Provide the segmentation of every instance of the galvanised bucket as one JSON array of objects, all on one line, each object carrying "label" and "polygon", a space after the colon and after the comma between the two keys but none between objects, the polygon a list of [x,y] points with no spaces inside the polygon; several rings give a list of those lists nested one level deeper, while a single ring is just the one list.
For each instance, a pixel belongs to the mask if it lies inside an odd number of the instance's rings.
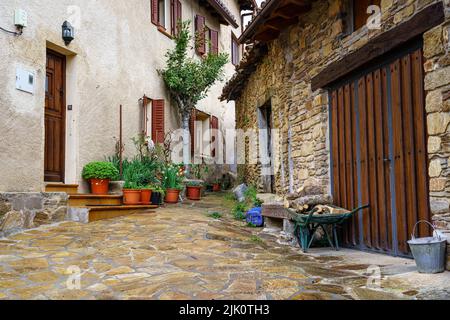
[{"label": "galvanised bucket", "polygon": [[439,235],[426,238],[415,238],[416,231],[418,223],[427,223],[436,231],[435,227],[430,223],[426,221],[420,221],[415,225],[411,241],[407,241],[410,247],[416,263],[419,273],[432,274],[441,273],[445,271],[446,259],[446,252],[447,240],[440,237]]}]

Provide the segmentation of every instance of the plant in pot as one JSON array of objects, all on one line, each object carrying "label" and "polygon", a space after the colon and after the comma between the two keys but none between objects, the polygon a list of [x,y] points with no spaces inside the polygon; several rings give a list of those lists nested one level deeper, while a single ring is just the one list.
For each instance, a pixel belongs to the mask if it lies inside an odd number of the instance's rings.
[{"label": "plant in pot", "polygon": [[182,188],[182,182],[184,179],[184,171],[183,166],[180,165],[168,164],[163,171],[163,187],[166,189],[165,200],[166,203],[178,203],[179,199],[180,192]]},{"label": "plant in pot", "polygon": [[160,186],[156,185],[152,185],[151,188],[152,193],[151,194],[151,202],[153,205],[157,205],[159,206],[163,204],[163,200],[165,196],[165,190]]},{"label": "plant in pot", "polygon": [[214,181],[213,184],[213,192],[220,192],[221,190],[221,186],[220,179],[219,181],[218,179]]},{"label": "plant in pot", "polygon": [[152,186],[149,185],[141,187],[141,204],[144,205],[150,205],[151,203],[152,190]]},{"label": "plant in pot", "polygon": [[201,193],[203,186],[203,184],[199,182],[194,182],[189,182],[186,186],[186,194],[188,199],[196,201],[201,200]]},{"label": "plant in pot", "polygon": [[114,165],[108,162],[91,162],[84,167],[82,175],[84,179],[90,182],[91,187],[91,191],[93,194],[104,195],[108,194],[109,190],[109,182],[113,179],[117,178],[119,174],[118,170],[116,169]]},{"label": "plant in pot", "polygon": [[139,172],[134,165],[128,165],[124,171],[123,174],[125,182],[123,190],[123,201],[125,205],[139,205],[141,202],[141,192],[139,184],[139,180],[140,176]]}]

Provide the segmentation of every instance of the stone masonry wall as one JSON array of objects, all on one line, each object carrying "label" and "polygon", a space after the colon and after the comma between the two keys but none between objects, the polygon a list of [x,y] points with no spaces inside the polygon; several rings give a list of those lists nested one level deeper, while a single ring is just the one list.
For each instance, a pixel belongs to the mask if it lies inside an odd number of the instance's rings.
[{"label": "stone masonry wall", "polygon": [[34,228],[43,225],[62,221],[66,220],[68,197],[66,193],[0,193],[0,238],[25,229]]},{"label": "stone masonry wall", "polygon": [[[323,186],[324,193],[329,193],[330,187],[328,125],[328,94],[322,90],[312,92],[311,87],[311,79],[331,63],[356,50],[381,33],[405,21],[428,5],[440,1],[424,0],[381,0],[382,21],[380,30],[369,30],[365,27],[351,34],[346,34],[345,13],[345,0],[316,1],[310,13],[301,18],[299,23],[282,32],[278,39],[269,44],[269,52],[252,75],[236,104],[237,127],[247,129],[257,127],[257,108],[267,101],[271,100],[275,127],[281,130],[282,138],[282,161],[279,165],[279,173],[276,177],[277,193],[284,194],[297,190],[307,181],[315,180]],[[443,24],[432,29],[424,34],[424,57],[427,123],[429,138],[428,143],[431,210],[436,223],[441,229],[450,230],[450,44],[450,0],[444,0],[446,20]],[[260,185],[260,172],[258,166],[239,166],[239,174],[249,183]]]}]

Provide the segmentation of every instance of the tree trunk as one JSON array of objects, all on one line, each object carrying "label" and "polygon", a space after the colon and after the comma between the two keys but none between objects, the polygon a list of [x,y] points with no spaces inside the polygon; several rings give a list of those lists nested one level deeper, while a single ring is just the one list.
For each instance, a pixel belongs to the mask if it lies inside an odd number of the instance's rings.
[{"label": "tree trunk", "polygon": [[191,163],[191,151],[190,144],[191,136],[189,131],[189,127],[190,113],[186,112],[182,112],[182,119],[183,139],[183,162],[187,169]]}]

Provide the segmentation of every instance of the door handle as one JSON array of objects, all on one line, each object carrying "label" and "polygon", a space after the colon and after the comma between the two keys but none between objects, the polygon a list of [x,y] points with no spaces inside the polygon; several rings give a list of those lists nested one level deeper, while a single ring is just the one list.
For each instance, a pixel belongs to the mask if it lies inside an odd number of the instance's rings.
[{"label": "door handle", "polygon": [[391,162],[391,159],[389,158],[384,158],[383,161],[386,162]]}]

